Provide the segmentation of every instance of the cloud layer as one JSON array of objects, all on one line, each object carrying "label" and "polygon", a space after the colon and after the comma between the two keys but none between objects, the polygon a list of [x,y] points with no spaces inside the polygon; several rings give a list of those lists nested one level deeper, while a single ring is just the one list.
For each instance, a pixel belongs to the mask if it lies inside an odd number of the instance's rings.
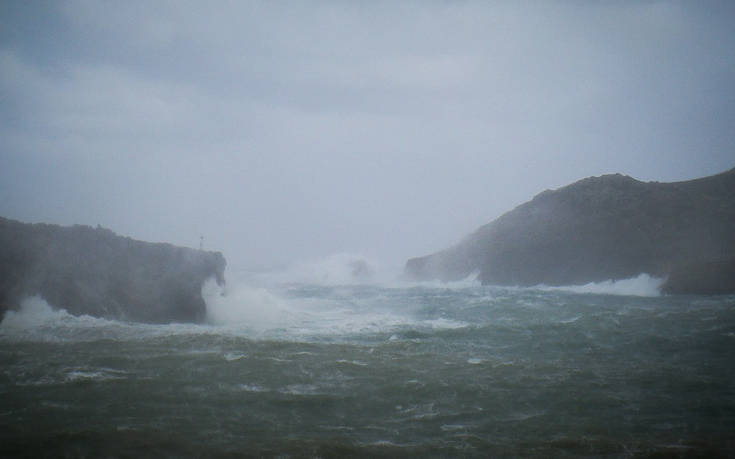
[{"label": "cloud layer", "polygon": [[377,2],[60,2],[48,3],[4,2],[0,9],[6,27],[0,29],[0,215],[27,221],[99,224],[133,237],[196,246],[202,234],[208,248],[223,250],[235,267],[257,267],[348,251],[396,261],[442,248],[544,189],[558,187],[585,176],[619,171],[643,180],[678,180],[711,174],[735,166],[735,30],[735,13],[727,2],[569,2]]}]

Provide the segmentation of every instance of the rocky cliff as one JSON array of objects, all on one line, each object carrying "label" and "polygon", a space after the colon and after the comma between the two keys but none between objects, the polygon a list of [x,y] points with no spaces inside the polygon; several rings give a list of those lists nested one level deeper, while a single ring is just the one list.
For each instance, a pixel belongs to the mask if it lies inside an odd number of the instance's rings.
[{"label": "rocky cliff", "polygon": [[27,296],[40,295],[52,306],[65,309],[72,314],[154,323],[183,322],[201,322],[206,316],[206,306],[201,295],[201,287],[208,278],[215,278],[220,285],[224,283],[225,260],[221,253],[207,252],[160,243],[148,243],[119,236],[107,229],[84,226],[64,227],[46,224],[26,224],[0,217],[0,315],[6,309],[17,308],[21,300]]},{"label": "rocky cliff", "polygon": [[676,266],[668,273],[667,278],[661,288],[664,293],[673,294],[728,294],[735,293],[735,258],[711,261],[686,263]]},{"label": "rocky cliff", "polygon": [[503,285],[566,285],[632,277],[644,273],[662,277],[676,271],[678,279],[686,278],[687,266],[702,270],[705,264],[735,257],[735,168],[722,174],[689,181],[672,183],[642,182],[619,174],[587,178],[557,190],[544,192],[479,229],[454,246],[435,254],[408,260],[405,274],[417,279],[457,280],[478,271],[481,283]]}]

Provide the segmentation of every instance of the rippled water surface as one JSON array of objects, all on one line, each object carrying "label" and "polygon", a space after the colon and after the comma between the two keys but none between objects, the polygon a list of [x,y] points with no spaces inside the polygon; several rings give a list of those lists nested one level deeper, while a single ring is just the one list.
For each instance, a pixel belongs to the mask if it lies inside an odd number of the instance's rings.
[{"label": "rippled water surface", "polygon": [[0,326],[0,455],[63,457],[259,456],[326,457],[733,457],[735,452],[735,297],[648,297],[470,286],[327,286],[290,284],[268,289],[246,289],[209,297],[212,324],[153,326],[70,316],[62,311],[52,311],[39,299],[30,299],[20,312],[10,312]]}]

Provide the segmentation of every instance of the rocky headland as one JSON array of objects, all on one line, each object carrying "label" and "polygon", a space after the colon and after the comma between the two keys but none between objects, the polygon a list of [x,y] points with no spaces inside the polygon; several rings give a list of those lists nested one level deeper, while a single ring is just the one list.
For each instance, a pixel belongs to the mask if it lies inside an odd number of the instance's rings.
[{"label": "rocky headland", "polygon": [[476,272],[482,284],[526,286],[539,285],[569,285],[629,278],[645,273],[659,277],[668,277],[662,289],[670,293],[730,293],[735,291],[735,168],[721,174],[689,181],[669,183],[643,182],[618,174],[587,178],[556,190],[547,190],[474,232],[452,247],[430,255],[408,260],[405,269],[407,275],[415,279],[458,280]]},{"label": "rocky headland", "polygon": [[62,308],[72,314],[150,323],[201,322],[206,318],[206,305],[201,294],[202,283],[213,277],[221,286],[224,282],[225,259],[220,252],[208,252],[161,243],[143,242],[120,236],[107,229],[79,225],[68,227],[46,224],[27,224],[0,217],[0,317],[9,309],[17,309],[24,298],[38,294],[53,307]]}]

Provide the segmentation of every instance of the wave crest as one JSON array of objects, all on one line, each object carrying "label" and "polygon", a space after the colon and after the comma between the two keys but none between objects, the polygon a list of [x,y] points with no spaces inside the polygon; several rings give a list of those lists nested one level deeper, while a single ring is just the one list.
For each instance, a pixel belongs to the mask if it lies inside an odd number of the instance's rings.
[{"label": "wave crest", "polygon": [[593,282],[582,285],[558,286],[552,286],[540,285],[533,288],[548,291],[570,291],[575,293],[602,294],[629,296],[655,297],[661,295],[660,287],[661,287],[665,279],[653,277],[646,273],[642,273],[636,277],[619,280],[608,280],[600,282]]}]

